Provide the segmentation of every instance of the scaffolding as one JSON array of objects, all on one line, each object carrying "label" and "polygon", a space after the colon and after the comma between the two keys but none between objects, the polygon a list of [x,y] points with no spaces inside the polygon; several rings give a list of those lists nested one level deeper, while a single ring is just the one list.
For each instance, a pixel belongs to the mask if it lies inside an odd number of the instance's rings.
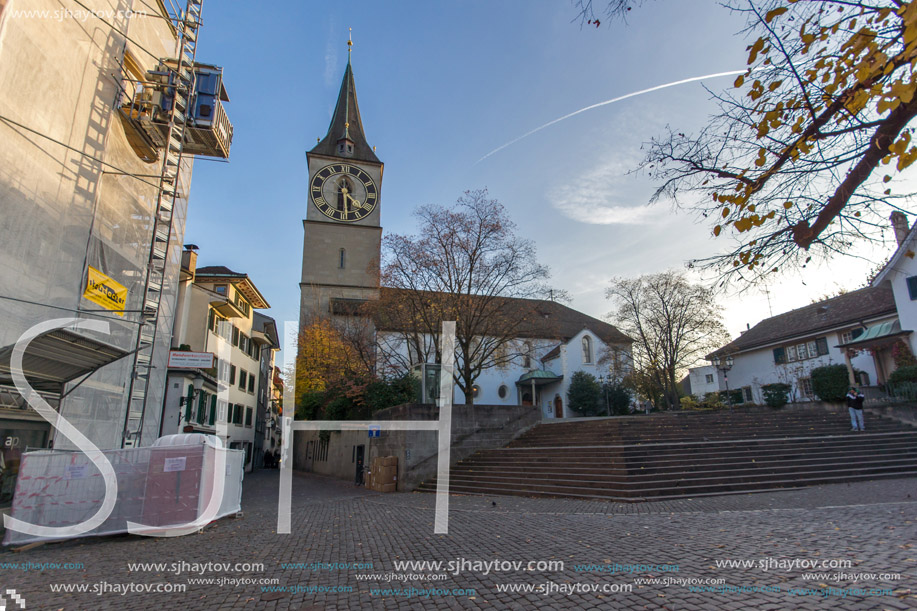
[{"label": "scaffolding", "polygon": [[[184,155],[196,153],[185,148],[191,129],[198,129],[194,117],[201,109],[195,109],[196,57],[198,34],[201,22],[203,0],[187,0],[184,11],[172,11],[173,21],[178,38],[177,59],[161,61],[156,70],[149,72],[143,82],[134,81],[133,95],[119,106],[122,115],[144,133],[161,152],[157,202],[152,216],[152,234],[144,282],[141,318],[135,346],[134,360],[128,392],[128,404],[123,426],[122,447],[132,447],[139,443],[152,377],[153,350],[164,292],[164,285],[169,247],[172,237],[173,213],[176,201],[181,197],[179,177]],[[228,156],[228,142],[232,138],[229,125],[224,156]],[[221,116],[225,123],[219,125],[225,132],[228,122],[224,112]],[[217,91],[217,100],[223,85],[220,79]]]}]

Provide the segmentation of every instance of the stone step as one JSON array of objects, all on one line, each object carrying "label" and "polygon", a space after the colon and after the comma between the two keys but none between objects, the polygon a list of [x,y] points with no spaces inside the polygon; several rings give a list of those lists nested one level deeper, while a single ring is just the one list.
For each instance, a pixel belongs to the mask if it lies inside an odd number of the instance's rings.
[{"label": "stone step", "polygon": [[[737,493],[917,473],[917,428],[870,414],[868,433],[851,433],[845,413],[752,411],[740,411],[709,414],[679,414],[596,419],[538,425],[501,449],[481,451],[452,466],[450,473],[450,492],[631,500]],[[419,491],[435,490],[435,479],[420,485]]]}]

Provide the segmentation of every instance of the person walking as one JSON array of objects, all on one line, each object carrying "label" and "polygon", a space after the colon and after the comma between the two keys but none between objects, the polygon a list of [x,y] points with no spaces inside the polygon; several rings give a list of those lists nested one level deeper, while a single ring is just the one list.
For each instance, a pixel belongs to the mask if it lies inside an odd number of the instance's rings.
[{"label": "person walking", "polygon": [[857,390],[856,387],[851,387],[846,396],[848,411],[851,419],[852,431],[865,431],[865,426],[863,412],[863,407],[865,399],[864,395]]}]

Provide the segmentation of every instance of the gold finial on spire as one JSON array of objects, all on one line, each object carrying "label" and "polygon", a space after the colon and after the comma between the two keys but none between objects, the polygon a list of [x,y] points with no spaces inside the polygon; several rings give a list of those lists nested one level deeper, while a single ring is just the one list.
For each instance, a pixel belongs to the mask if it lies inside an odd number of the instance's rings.
[{"label": "gold finial on spire", "polygon": [[350,60],[350,56],[352,49],[353,45],[352,38],[352,28],[349,28],[348,39],[348,61]]},{"label": "gold finial on spire", "polygon": [[321,142],[321,138],[319,137],[317,137],[317,143],[320,143]]}]

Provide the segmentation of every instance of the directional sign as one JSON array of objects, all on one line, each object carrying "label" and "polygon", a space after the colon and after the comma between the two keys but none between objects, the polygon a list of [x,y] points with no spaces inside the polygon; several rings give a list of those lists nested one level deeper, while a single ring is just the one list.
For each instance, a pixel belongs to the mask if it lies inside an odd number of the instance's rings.
[{"label": "directional sign", "polygon": [[368,438],[378,437],[382,436],[381,435],[381,427],[378,425],[370,425],[368,431]]}]

